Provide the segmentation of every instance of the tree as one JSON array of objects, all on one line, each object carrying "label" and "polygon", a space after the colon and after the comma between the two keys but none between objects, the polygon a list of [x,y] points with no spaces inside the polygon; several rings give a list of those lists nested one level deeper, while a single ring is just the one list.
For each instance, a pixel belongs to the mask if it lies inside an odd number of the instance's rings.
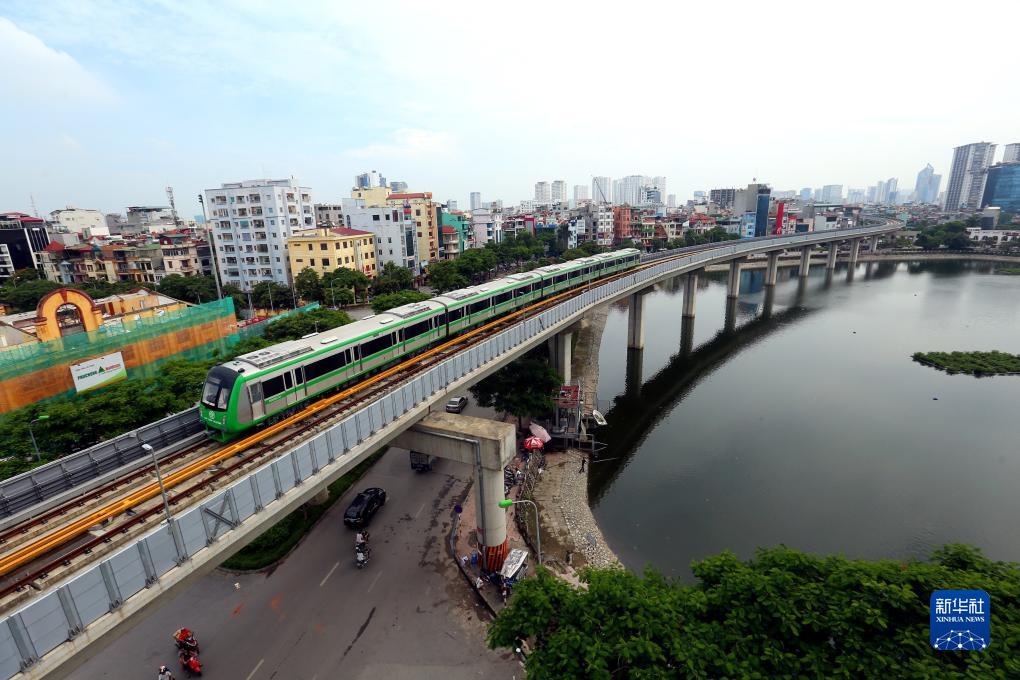
[{"label": "tree", "polygon": [[216,283],[212,276],[184,276],[177,274],[172,274],[163,278],[157,287],[159,293],[181,300],[197,304],[210,302],[217,299]]},{"label": "tree", "polygon": [[[587,569],[581,575],[587,587],[575,587],[540,568],[535,578],[519,583],[508,606],[500,612],[489,631],[489,646],[515,648],[524,639],[532,646],[526,662],[527,677],[535,680],[582,678],[771,678],[858,677],[863,678],[1020,677],[1020,566],[986,559],[976,548],[951,544],[935,551],[929,562],[849,560],[841,556],[817,557],[783,547],[759,550],[754,559],[743,562],[729,551],[692,564],[696,585],[671,581],[649,570],[642,577],[622,569]],[[981,588],[990,594],[994,616],[991,646],[979,652],[953,653],[932,651],[928,643],[929,602],[933,590]]]},{"label": "tree", "polygon": [[304,268],[306,269],[301,270],[295,278],[294,283],[295,290],[299,298],[307,302],[324,302],[324,298],[322,282],[317,272],[309,267]]},{"label": "tree", "polygon": [[706,235],[709,241],[713,243],[723,241],[739,239],[739,235],[727,232],[723,227],[716,226],[709,230]]},{"label": "tree", "polygon": [[552,369],[540,350],[535,350],[508,365],[471,387],[470,391],[477,403],[483,407],[490,407],[505,414],[510,414],[521,417],[542,415],[551,412],[554,406],[553,396],[562,384],[562,378]]},{"label": "tree", "polygon": [[329,295],[331,300],[334,294],[339,298],[339,292],[342,288],[351,290],[356,300],[359,294],[364,298],[371,284],[369,277],[362,272],[348,268],[341,267],[323,276],[322,281],[324,293]]},{"label": "tree", "polygon": [[399,292],[413,288],[414,277],[411,271],[404,267],[401,267],[392,262],[387,262],[382,269],[377,275],[372,285],[372,290],[374,295]]},{"label": "tree", "polygon": [[468,285],[468,279],[460,272],[459,267],[455,260],[444,260],[430,263],[427,268],[428,283],[431,288],[438,292],[444,292],[464,287]]},{"label": "tree", "polygon": [[497,258],[495,250],[489,247],[480,249],[471,249],[464,252],[455,262],[461,275],[470,282],[478,282],[486,280],[489,274],[497,265]]},{"label": "tree", "polygon": [[46,280],[28,280],[16,286],[6,286],[0,290],[0,300],[8,304],[17,311],[30,311],[36,309],[40,299],[48,293],[61,288],[63,285]]},{"label": "tree", "polygon": [[398,292],[375,296],[372,301],[372,310],[377,314],[390,309],[401,306],[405,304],[427,300],[430,296],[422,292],[411,290],[406,290]]},{"label": "tree", "polygon": [[248,308],[248,297],[239,287],[234,284],[226,284],[222,286],[222,290],[224,297],[231,297],[234,301],[235,310],[240,311]]},{"label": "tree", "polygon": [[350,323],[352,319],[344,312],[321,307],[307,312],[300,312],[281,319],[270,321],[263,334],[264,339],[273,343],[298,339],[310,333],[321,332]]},{"label": "tree", "polygon": [[966,250],[971,248],[973,244],[969,235],[965,232],[961,233],[955,233],[951,235],[945,240],[945,244],[949,249],[956,250]]},{"label": "tree", "polygon": [[293,296],[291,288],[273,281],[262,281],[253,286],[251,291],[253,303],[256,308],[271,310],[276,309],[288,309],[293,307]]}]

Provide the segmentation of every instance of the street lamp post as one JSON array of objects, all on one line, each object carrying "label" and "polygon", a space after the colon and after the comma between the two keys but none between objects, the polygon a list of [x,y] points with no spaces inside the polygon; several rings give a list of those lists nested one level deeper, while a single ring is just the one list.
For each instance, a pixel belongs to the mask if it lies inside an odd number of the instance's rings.
[{"label": "street lamp post", "polygon": [[36,456],[37,462],[41,462],[41,456],[33,430],[33,425],[41,421],[45,421],[49,419],[49,416],[44,414],[30,421],[28,426],[33,447]]},{"label": "street lamp post", "polygon": [[499,507],[504,508],[504,509],[516,504],[529,504],[534,508],[536,521],[536,544],[538,556],[538,561],[540,565],[543,563],[540,534],[540,523],[537,505],[533,501],[525,499],[523,500],[514,501],[510,499],[504,499],[498,503]]},{"label": "street lamp post", "polygon": [[142,443],[141,447],[151,455],[161,494],[168,525],[171,525],[173,521],[160,470],[154,448],[150,444]]},{"label": "street lamp post", "polygon": [[330,279],[330,286],[332,305],[334,309],[336,308],[335,297],[334,287],[335,283],[335,279]]}]

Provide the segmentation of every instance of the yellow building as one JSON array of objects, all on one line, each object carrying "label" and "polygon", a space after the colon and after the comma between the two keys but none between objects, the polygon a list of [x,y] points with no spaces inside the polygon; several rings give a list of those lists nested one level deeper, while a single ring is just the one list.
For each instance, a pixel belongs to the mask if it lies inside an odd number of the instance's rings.
[{"label": "yellow building", "polygon": [[385,186],[377,186],[379,187],[359,188],[352,189],[351,198],[364,200],[365,207],[375,207],[386,206],[391,194],[390,188]]},{"label": "yellow building", "polygon": [[412,193],[390,193],[386,202],[387,206],[403,209],[405,216],[409,215],[414,219],[417,229],[418,255],[420,262],[425,263],[437,260],[439,252],[439,232],[436,217],[435,205],[432,200],[432,192],[414,192]]},{"label": "yellow building", "polygon": [[321,276],[340,267],[344,267],[362,272],[372,279],[377,275],[377,261],[374,235],[370,232],[354,229],[338,227],[319,227],[315,229],[296,232],[287,239],[288,257],[292,274],[295,278],[303,269],[312,268]]}]

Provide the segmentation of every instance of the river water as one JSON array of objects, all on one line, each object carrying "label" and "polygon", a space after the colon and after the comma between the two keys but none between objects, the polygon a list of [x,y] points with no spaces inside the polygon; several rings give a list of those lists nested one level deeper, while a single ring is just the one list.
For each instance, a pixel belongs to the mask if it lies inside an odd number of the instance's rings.
[{"label": "river water", "polygon": [[783,269],[770,306],[763,291],[761,271],[743,272],[740,298],[731,312],[733,330],[727,330],[725,273],[701,278],[690,351],[684,351],[681,318],[682,286],[663,285],[647,296],[645,350],[627,355],[627,303],[612,307],[600,347],[599,405],[610,423],[596,433],[606,447],[592,466],[589,491],[593,510],[608,543],[627,567],[640,570],[648,563],[667,575],[690,579],[689,563],[728,549],[747,559],[758,546],[785,545],[814,553],[873,558],[923,558],[946,542],[969,542],[994,559],[1020,559],[1020,377],[951,376],[911,361],[912,352],[935,350],[1020,350],[1020,277],[991,274],[991,264],[941,262],[860,264],[848,283],[845,268],[828,277],[819,266],[802,285]]}]

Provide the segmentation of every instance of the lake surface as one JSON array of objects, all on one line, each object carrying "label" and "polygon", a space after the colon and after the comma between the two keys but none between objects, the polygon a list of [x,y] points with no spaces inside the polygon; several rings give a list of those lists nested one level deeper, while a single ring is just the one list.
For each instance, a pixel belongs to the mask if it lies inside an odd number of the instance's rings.
[{"label": "lake surface", "polygon": [[951,376],[911,361],[914,351],[998,349],[1020,354],[1020,276],[993,275],[988,263],[932,263],[873,263],[858,266],[850,283],[845,268],[829,277],[817,266],[803,285],[783,269],[768,311],[760,272],[743,272],[740,298],[730,312],[732,330],[727,330],[725,274],[711,274],[700,282],[690,351],[684,352],[681,319],[682,286],[664,285],[646,297],[646,349],[627,354],[627,303],[612,307],[601,343],[599,405],[610,423],[596,434],[606,446],[593,466],[589,489],[593,510],[610,546],[629,569],[650,564],[666,574],[690,579],[689,563],[728,549],[747,559],[757,547],[782,544],[811,552],[871,558],[923,558],[944,542],[963,542],[979,546],[990,558],[1020,560],[1020,377]]}]

